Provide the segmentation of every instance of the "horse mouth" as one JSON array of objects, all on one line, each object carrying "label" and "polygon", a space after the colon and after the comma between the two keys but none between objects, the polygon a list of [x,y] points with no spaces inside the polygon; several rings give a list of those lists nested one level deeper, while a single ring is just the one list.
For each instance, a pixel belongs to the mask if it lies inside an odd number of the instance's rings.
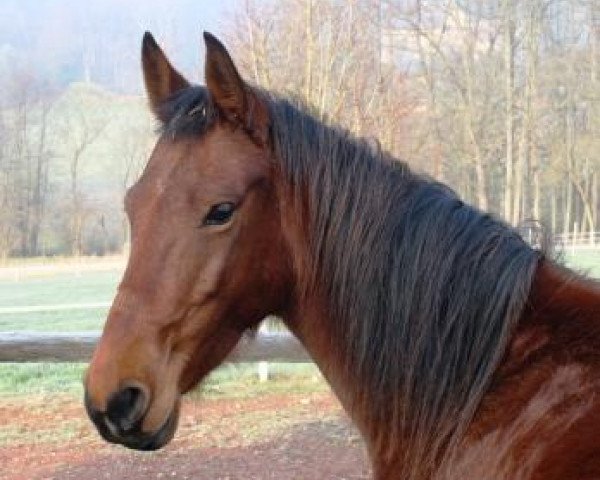
[{"label": "horse mouth", "polygon": [[141,428],[138,434],[128,435],[119,439],[113,443],[118,443],[128,448],[141,451],[154,451],[160,449],[169,443],[173,438],[177,428],[178,420],[178,409],[172,412],[159,430],[153,434],[149,434],[141,432]]},{"label": "horse mouth", "polygon": [[[108,442],[115,444],[121,445],[127,448],[140,451],[155,451],[167,445],[172,439],[177,429],[179,416],[179,402],[178,402],[164,423],[156,432],[150,433],[144,432],[142,429],[143,418],[139,420],[130,428],[125,431],[120,430],[110,423],[104,415],[99,412],[95,412],[88,408],[88,413],[101,437]],[[86,408],[88,403],[86,400]]]}]

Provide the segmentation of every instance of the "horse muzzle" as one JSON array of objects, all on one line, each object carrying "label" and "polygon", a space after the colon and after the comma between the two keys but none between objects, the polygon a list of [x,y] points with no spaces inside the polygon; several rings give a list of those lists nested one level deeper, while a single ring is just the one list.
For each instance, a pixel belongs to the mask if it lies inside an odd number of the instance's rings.
[{"label": "horse muzzle", "polygon": [[175,407],[161,427],[155,432],[149,433],[143,431],[142,427],[144,416],[148,409],[149,399],[145,390],[134,386],[129,386],[112,395],[108,402],[104,411],[97,410],[93,405],[87,392],[85,394],[85,407],[88,414],[102,438],[111,443],[119,444],[131,449],[146,451],[151,451],[159,449],[166,445],[173,437],[177,428],[179,413],[179,402]]}]

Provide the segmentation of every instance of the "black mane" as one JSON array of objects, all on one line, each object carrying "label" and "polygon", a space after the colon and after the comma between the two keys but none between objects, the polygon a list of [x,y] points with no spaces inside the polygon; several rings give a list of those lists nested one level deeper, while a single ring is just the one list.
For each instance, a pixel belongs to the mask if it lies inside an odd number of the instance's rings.
[{"label": "black mane", "polygon": [[166,120],[161,124],[159,133],[174,138],[184,136],[194,136],[201,135],[209,129],[214,123],[217,113],[210,99],[209,94],[205,87],[197,86],[193,86],[177,92],[166,101],[160,108],[160,117]]},{"label": "black mane", "polygon": [[[394,427],[392,436],[380,439],[380,448],[392,451],[405,441],[408,478],[419,475],[449,441],[458,440],[470,422],[505,350],[514,326],[523,311],[540,254],[529,247],[512,227],[462,202],[450,188],[412,172],[409,167],[343,129],[323,124],[297,102],[267,95],[271,115],[273,147],[299,209],[306,208],[309,256],[313,263],[303,286],[305,292],[318,291],[329,299],[334,340],[343,349],[348,375],[355,377],[357,406],[369,401],[374,433],[383,422]],[[199,134],[206,129],[212,116],[190,123],[188,112],[199,106],[213,112],[203,88],[194,87],[174,99],[170,108],[176,110],[165,128],[166,132]]]}]

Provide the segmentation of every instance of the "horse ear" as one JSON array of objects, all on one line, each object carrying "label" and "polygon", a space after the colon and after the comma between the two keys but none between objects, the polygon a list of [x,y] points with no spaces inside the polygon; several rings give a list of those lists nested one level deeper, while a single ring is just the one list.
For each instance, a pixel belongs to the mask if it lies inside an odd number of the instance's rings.
[{"label": "horse ear", "polygon": [[226,120],[235,125],[241,125],[255,140],[264,145],[268,140],[268,112],[265,102],[258,93],[244,82],[237,70],[227,50],[219,40],[208,32],[204,32],[204,38],[206,46],[205,75],[206,85],[216,106],[223,114]]},{"label": "horse ear", "polygon": [[145,32],[142,43],[142,63],[145,85],[151,108],[157,117],[163,122],[167,120],[161,111],[161,107],[166,100],[176,92],[189,87],[189,83],[171,64],[150,33]]}]

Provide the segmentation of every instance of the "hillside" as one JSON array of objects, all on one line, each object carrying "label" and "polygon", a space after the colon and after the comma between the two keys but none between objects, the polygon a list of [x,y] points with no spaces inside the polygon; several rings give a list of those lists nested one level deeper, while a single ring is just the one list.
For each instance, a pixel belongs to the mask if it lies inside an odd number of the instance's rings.
[{"label": "hillside", "polygon": [[[42,204],[39,241],[39,254],[70,253],[74,233],[73,219],[80,221],[81,253],[99,253],[120,249],[125,235],[122,212],[122,197],[126,186],[132,183],[145,163],[155,137],[154,131],[155,125],[142,97],[117,95],[93,84],[74,83],[53,97],[6,109],[2,112],[3,126],[9,141],[3,145],[0,167],[4,166],[5,179],[17,183],[10,200],[14,203],[13,218],[0,218],[0,233],[9,234],[12,226],[13,238],[5,248],[13,253],[20,247],[20,237],[36,227],[37,202]],[[42,199],[36,199],[38,183]],[[23,205],[29,209],[24,216]]]}]

